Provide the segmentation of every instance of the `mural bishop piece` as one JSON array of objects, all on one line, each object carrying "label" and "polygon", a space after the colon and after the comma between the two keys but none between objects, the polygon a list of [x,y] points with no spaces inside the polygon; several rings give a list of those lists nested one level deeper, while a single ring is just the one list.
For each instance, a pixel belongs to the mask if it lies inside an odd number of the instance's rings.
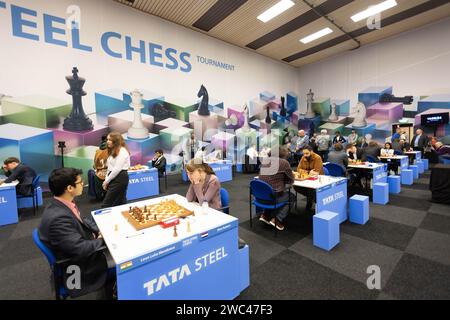
[{"label": "mural bishop piece", "polygon": [[83,89],[86,80],[78,76],[79,71],[75,66],[72,71],[73,75],[71,76],[67,76],[66,79],[70,86],[70,88],[65,92],[72,96],[73,103],[72,110],[68,118],[64,119],[63,129],[69,131],[75,132],[90,131],[94,129],[94,127],[91,119],[88,118],[83,109],[82,102],[82,97],[87,94]]}]

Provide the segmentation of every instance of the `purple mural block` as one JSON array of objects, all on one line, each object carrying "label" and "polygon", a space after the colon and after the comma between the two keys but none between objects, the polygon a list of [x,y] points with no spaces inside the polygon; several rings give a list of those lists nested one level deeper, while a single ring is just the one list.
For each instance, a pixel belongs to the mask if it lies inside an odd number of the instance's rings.
[{"label": "purple mural block", "polygon": [[244,112],[242,107],[228,107],[227,110],[227,114],[229,119],[232,115],[235,115],[238,121],[236,125],[231,125],[227,127],[229,128],[236,129],[240,128],[244,125],[245,117]]},{"label": "purple mural block", "polygon": [[390,121],[395,122],[403,118],[403,103],[377,103],[368,108],[367,109],[367,117],[370,117],[374,119],[381,119]]},{"label": "purple mural block", "polygon": [[69,152],[79,147],[86,146],[99,146],[101,142],[101,137],[109,133],[109,128],[105,126],[97,124],[94,124],[94,129],[90,131],[74,132],[63,130],[61,125],[56,129],[52,129],[54,134],[54,150],[55,154],[59,154],[60,152],[58,148],[58,141],[66,141],[66,148],[65,152]]},{"label": "purple mural block", "polygon": [[228,150],[229,148],[234,147],[235,136],[236,135],[225,132],[221,132],[213,136],[211,142],[214,147],[224,150]]}]

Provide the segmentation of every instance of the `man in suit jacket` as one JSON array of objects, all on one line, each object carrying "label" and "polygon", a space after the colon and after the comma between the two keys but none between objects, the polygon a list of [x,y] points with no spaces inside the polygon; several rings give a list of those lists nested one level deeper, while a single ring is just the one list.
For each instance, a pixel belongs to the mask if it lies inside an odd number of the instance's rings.
[{"label": "man in suit jacket", "polygon": [[[62,168],[53,170],[49,178],[49,187],[54,196],[47,204],[38,231],[40,240],[55,254],[57,260],[71,259],[68,263],[63,266],[63,283],[71,297],[77,297],[87,293],[96,291],[105,286],[107,280],[108,268],[107,259],[103,250],[105,243],[94,221],[89,218],[83,218],[74,202],[74,198],[82,194],[83,188],[83,181],[81,177],[81,170],[70,168]],[[78,266],[80,270],[80,286],[73,288],[71,278],[73,271],[68,273],[66,268],[72,265]]]},{"label": "man in suit jacket", "polygon": [[425,136],[422,129],[417,129],[416,132],[411,141],[411,147],[416,151],[421,151],[423,154],[424,149],[427,145],[428,143],[428,139],[426,135]]},{"label": "man in suit jacket", "polygon": [[2,181],[0,179],[0,185],[3,183],[10,183],[18,179],[19,183],[16,187],[16,193],[20,195],[30,195],[32,192],[32,182],[36,176],[36,172],[31,168],[25,165],[20,163],[20,160],[14,157],[9,157],[4,162],[3,169],[7,178],[6,180]]},{"label": "man in suit jacket", "polygon": [[152,160],[152,167],[156,169],[157,167],[160,178],[162,176],[166,169],[166,159],[163,154],[163,150],[159,149],[155,151],[155,155],[153,159]]}]

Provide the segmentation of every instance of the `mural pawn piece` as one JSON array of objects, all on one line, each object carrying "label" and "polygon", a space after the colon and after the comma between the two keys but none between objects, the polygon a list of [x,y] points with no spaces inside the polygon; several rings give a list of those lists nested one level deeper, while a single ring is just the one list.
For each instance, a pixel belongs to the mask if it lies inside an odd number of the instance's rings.
[{"label": "mural pawn piece", "polygon": [[281,98],[281,105],[280,116],[282,117],[286,117],[287,114],[285,106],[285,98],[283,95]]},{"label": "mural pawn piece", "polygon": [[350,125],[354,128],[362,128],[367,126],[366,117],[366,112],[367,114],[366,108],[364,104],[360,102],[358,102],[358,104],[356,106],[356,111],[353,123]]},{"label": "mural pawn piece", "polygon": [[142,114],[141,112],[144,107],[142,103],[143,94],[137,89],[130,93],[132,100],[130,106],[134,111],[134,121],[131,127],[128,131],[128,138],[135,139],[147,139],[149,136],[149,132],[147,128],[143,125],[142,118]]},{"label": "mural pawn piece", "polygon": [[310,88],[308,95],[307,93],[307,112],[305,116],[306,119],[311,119],[316,117],[316,115],[313,109],[314,95],[314,94]]},{"label": "mural pawn piece", "polygon": [[328,119],[328,121],[337,121],[338,119],[338,117],[336,113],[336,103],[333,103],[331,106],[331,113]]},{"label": "mural pawn piece", "polygon": [[94,127],[91,119],[88,118],[83,109],[82,102],[82,97],[87,94],[83,89],[86,80],[78,76],[78,70],[75,66],[72,71],[73,75],[71,76],[67,76],[66,79],[71,88],[66,91],[69,95],[72,95],[73,104],[71,113],[70,113],[69,117],[64,120],[63,129],[69,131],[75,132],[90,131],[94,129]]}]

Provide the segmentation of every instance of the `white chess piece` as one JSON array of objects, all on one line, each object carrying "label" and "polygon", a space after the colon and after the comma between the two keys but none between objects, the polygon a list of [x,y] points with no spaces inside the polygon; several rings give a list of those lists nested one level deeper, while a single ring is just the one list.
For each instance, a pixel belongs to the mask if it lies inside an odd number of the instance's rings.
[{"label": "white chess piece", "polygon": [[337,121],[338,119],[338,117],[336,113],[336,105],[334,102],[331,106],[331,113],[328,119],[330,121]]},{"label": "white chess piece", "polygon": [[308,92],[307,97],[307,112],[305,116],[305,118],[309,119],[317,117],[313,109],[313,105],[312,104],[314,100],[314,94],[310,88],[309,94]]},{"label": "white chess piece", "polygon": [[352,122],[352,127],[357,128],[365,127],[367,126],[366,117],[366,108],[364,104],[360,102],[358,102],[358,103],[356,106],[356,111],[353,123]]},{"label": "white chess piece", "polygon": [[249,109],[247,105],[245,105],[244,108],[244,123],[242,127],[242,130],[246,132],[247,132],[252,128],[250,128],[248,123],[249,117]]},{"label": "white chess piece", "polygon": [[149,136],[149,132],[147,128],[143,124],[141,111],[144,107],[142,103],[143,94],[137,89],[130,93],[132,100],[130,107],[134,109],[134,121],[131,127],[128,131],[128,137],[134,139],[147,139]]}]

